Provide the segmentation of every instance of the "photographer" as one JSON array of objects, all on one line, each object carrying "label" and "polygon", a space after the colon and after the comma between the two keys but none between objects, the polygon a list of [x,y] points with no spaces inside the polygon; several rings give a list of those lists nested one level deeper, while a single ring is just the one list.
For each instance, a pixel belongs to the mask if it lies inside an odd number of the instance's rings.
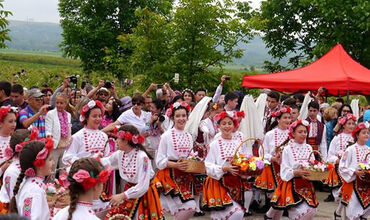
[{"label": "photographer", "polygon": [[101,101],[104,105],[105,104],[109,101],[110,97],[112,97],[116,99],[119,99],[115,90],[115,86],[114,82],[100,80],[97,86],[93,89],[87,94],[87,98]]}]

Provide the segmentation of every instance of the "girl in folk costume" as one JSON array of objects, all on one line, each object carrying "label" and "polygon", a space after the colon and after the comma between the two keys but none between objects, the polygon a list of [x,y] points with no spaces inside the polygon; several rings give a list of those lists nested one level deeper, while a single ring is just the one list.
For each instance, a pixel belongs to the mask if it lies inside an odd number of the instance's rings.
[{"label": "girl in folk costume", "polygon": [[223,105],[221,105],[217,103],[211,103],[210,101],[208,109],[208,117],[202,120],[199,125],[199,129],[202,133],[203,143],[207,146],[209,146],[211,142],[212,142],[214,137],[219,131],[216,124],[215,125],[214,119],[213,119],[215,115],[221,113],[223,110]]},{"label": "girl in folk costume", "polygon": [[[370,216],[370,209],[369,205],[370,199],[370,189],[368,181],[368,170],[363,170],[361,166],[365,166],[361,163],[369,163],[369,156],[365,162],[366,155],[370,153],[369,147],[365,144],[369,137],[369,122],[358,124],[352,133],[354,140],[356,143],[348,147],[340,161],[339,166],[339,173],[344,181],[341,189],[342,193],[342,203],[346,206],[345,210],[346,218],[351,220],[366,219]],[[339,206],[335,213],[335,217],[340,217],[339,215],[341,211]]]},{"label": "girl in folk costume", "polygon": [[107,156],[110,151],[109,145],[107,143],[108,139],[107,135],[103,132],[99,130],[99,126],[101,122],[104,111],[104,107],[102,103],[98,101],[91,100],[82,108],[80,118],[81,123],[86,126],[72,136],[72,142],[69,148],[65,152],[63,157],[63,161],[66,165],[70,166],[75,160],[86,157],[96,157]]},{"label": "girl in folk costume", "polygon": [[11,137],[10,141],[10,145],[9,149],[6,149],[8,157],[12,159],[11,163],[4,173],[3,178],[3,184],[0,191],[0,213],[4,214],[8,212],[8,208],[10,201],[13,196],[13,190],[17,180],[18,176],[21,171],[19,159],[19,154],[26,143],[30,141],[24,141],[28,136],[30,140],[37,140],[38,132],[35,126],[32,133],[30,136],[30,131],[26,129],[20,129],[15,131]]},{"label": "girl in folk costume", "polygon": [[168,130],[162,135],[156,157],[156,164],[159,170],[156,175],[157,182],[156,183],[157,188],[161,191],[160,199],[163,210],[175,216],[176,220],[180,219],[182,220],[189,219],[194,213],[196,209],[196,204],[194,200],[193,187],[193,177],[190,173],[186,173],[187,167],[187,162],[179,160],[182,158],[187,158],[193,147],[193,141],[191,135],[183,130],[188,119],[188,115],[190,108],[188,104],[184,102],[178,103],[179,102],[173,104],[167,112],[174,122],[174,128]]},{"label": "girl in folk costume", "polygon": [[332,190],[332,195],[336,200],[338,199],[340,190],[338,189],[341,187],[342,183],[341,177],[338,174],[338,167],[340,159],[344,153],[349,143],[353,143],[352,133],[355,127],[355,124],[357,120],[355,116],[349,113],[345,116],[341,118],[338,122],[341,127],[342,132],[335,136],[331,142],[329,148],[327,162],[335,164],[335,169],[330,169],[327,179],[324,180],[324,184],[328,185]]},{"label": "girl in folk costume", "polygon": [[70,220],[74,219],[97,220],[99,219],[95,214],[93,210],[93,201],[98,199],[103,189],[103,185],[107,180],[110,174],[110,170],[103,170],[103,166],[94,158],[83,158],[77,160],[73,163],[69,173],[67,179],[63,185],[68,186],[69,190],[70,198],[70,205],[64,208],[57,213],[53,218],[53,220]]},{"label": "girl in folk costume", "polygon": [[[271,165],[265,167],[261,175],[256,178],[254,186],[259,189],[266,192],[266,198],[265,212],[268,210],[271,196],[280,181],[280,174],[281,152],[279,148],[283,142],[289,138],[289,128],[291,121],[291,107],[284,107],[277,111],[272,113],[272,117],[276,118],[272,125],[273,127],[278,126],[267,132],[264,139],[263,143],[264,149],[264,158],[269,161],[270,161]],[[262,155],[262,149],[260,149],[259,155]]]},{"label": "girl in folk costume", "polygon": [[221,136],[213,141],[210,146],[210,151],[207,156],[205,162],[207,177],[204,183],[202,201],[201,206],[203,210],[211,211],[211,219],[242,219],[244,215],[244,212],[242,208],[244,198],[245,184],[246,180],[242,180],[238,175],[238,167],[230,165],[232,159],[237,148],[241,142],[239,139],[235,139],[232,137],[232,133],[238,126],[238,120],[235,114],[231,115],[227,112],[223,112],[215,116],[215,120],[217,123],[218,127],[221,131]]},{"label": "girl in folk costume", "polygon": [[15,212],[32,220],[49,219],[50,215],[46,196],[44,180],[46,176],[50,175],[53,164],[53,160],[51,155],[53,148],[53,140],[47,137],[46,143],[38,141],[32,141],[26,144],[22,150],[19,156],[21,171],[17,179],[13,192],[13,197],[10,203],[10,212]]},{"label": "girl in folk costume", "polygon": [[111,203],[114,207],[107,213],[105,220],[118,219],[119,217],[126,216],[132,219],[146,219],[153,220],[164,219],[158,193],[157,192],[153,179],[155,174],[152,168],[150,160],[151,158],[142,145],[145,140],[143,136],[139,134],[137,128],[132,125],[123,125],[117,135],[118,136],[117,143],[118,151],[106,158],[101,159],[102,165],[111,167],[114,169],[118,169],[121,177],[126,183],[124,188],[124,192],[112,196]]},{"label": "girl in folk costume", "polygon": [[[238,126],[235,126],[232,132],[232,139],[235,140],[239,140],[237,141],[242,142],[244,140],[244,136],[242,132],[238,130]],[[237,120],[238,124],[238,125],[245,116],[245,115],[244,111],[227,111],[227,113],[232,115],[233,118]],[[214,139],[218,139],[222,134],[222,132],[218,132],[215,136]]]},{"label": "girl in folk costume", "polygon": [[[281,145],[288,145],[283,149],[280,176],[282,181],[278,185],[272,196],[271,201],[272,208],[265,214],[265,219],[280,219],[283,213],[282,209],[287,209],[289,214],[289,219],[313,219],[316,212],[316,208],[318,204],[313,185],[307,178],[310,172],[302,168],[306,163],[312,151],[312,147],[305,142],[309,128],[309,123],[304,120],[298,120],[290,125],[289,130],[289,135],[290,141],[288,140]],[[314,156],[312,154],[310,160],[314,160]]]},{"label": "girl in folk costume", "polygon": [[[11,137],[11,136],[14,131],[16,127],[17,115],[18,114],[16,108],[9,106],[4,106],[0,108],[0,176],[2,175],[10,164],[7,159],[11,159],[6,155],[6,149],[9,148],[9,144]],[[8,155],[9,156],[9,152]]]},{"label": "girl in folk costume", "polygon": [[[71,135],[71,114],[66,111],[67,106],[69,102],[69,97],[64,93],[57,93],[55,101],[55,109],[50,111],[46,114],[45,125],[46,136],[52,138],[54,142],[54,149],[52,155],[55,162],[52,169],[54,173],[58,166],[59,168],[63,167],[62,158],[66,147],[70,145]],[[51,179],[55,179],[52,176]]]}]

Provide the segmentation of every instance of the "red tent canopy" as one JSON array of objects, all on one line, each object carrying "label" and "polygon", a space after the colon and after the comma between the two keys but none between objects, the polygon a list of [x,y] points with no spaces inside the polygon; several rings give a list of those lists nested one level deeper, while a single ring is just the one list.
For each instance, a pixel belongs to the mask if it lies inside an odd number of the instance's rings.
[{"label": "red tent canopy", "polygon": [[346,95],[348,90],[352,94],[362,94],[366,95],[370,94],[370,70],[353,60],[346,52],[340,44],[338,44],[322,57],[309,65],[294,70],[275,73],[255,75],[247,75],[243,77],[242,86],[250,88],[267,88],[283,92],[288,92],[290,93],[299,91],[316,90],[321,87],[325,87],[328,91],[329,95],[340,96]]}]

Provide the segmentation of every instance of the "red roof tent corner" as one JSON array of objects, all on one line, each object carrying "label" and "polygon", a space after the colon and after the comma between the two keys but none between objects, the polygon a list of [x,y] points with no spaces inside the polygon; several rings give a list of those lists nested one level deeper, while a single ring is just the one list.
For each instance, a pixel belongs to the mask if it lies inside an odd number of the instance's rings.
[{"label": "red roof tent corner", "polygon": [[338,96],[343,96],[347,95],[347,91],[350,91],[350,94],[357,94],[370,95],[370,70],[360,64],[351,58],[347,52],[343,48],[341,44],[338,44],[323,56],[312,63],[304,67],[288,71],[274,73],[254,75],[247,75],[243,77],[242,84],[243,87],[252,88],[267,88],[278,91],[290,93],[300,91],[316,90],[321,87],[325,87],[328,91],[329,95]]}]

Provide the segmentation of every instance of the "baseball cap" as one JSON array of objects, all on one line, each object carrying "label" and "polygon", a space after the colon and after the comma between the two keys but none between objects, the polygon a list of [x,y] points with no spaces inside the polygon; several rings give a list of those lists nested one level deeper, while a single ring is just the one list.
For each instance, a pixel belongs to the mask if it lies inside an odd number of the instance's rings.
[{"label": "baseball cap", "polygon": [[31,89],[27,91],[28,97],[31,98],[31,97],[36,98],[44,96],[44,95],[39,89],[33,88],[35,89]]}]

